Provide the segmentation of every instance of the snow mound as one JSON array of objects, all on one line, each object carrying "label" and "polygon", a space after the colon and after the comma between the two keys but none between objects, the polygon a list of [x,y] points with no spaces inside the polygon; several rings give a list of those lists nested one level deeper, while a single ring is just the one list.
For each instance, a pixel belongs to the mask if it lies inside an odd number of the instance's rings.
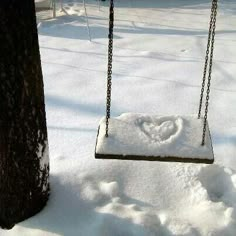
[{"label": "snow mound", "polygon": [[[192,194],[194,197],[199,196],[199,197],[195,203],[193,201],[190,207],[185,209],[184,216],[190,219],[191,224],[202,230],[200,235],[206,235],[219,236],[221,235],[234,236],[236,231],[236,196],[235,173],[230,169],[222,166],[216,165],[202,167],[196,177],[195,186]],[[204,193],[199,195],[199,192]]]},{"label": "snow mound", "polygon": [[87,183],[82,189],[81,195],[82,199],[88,200],[91,202],[97,203],[105,201],[108,199],[110,199],[115,196],[118,196],[119,192],[119,187],[117,183],[118,182],[109,182],[111,183],[104,182],[96,183],[95,181],[91,181],[91,177],[85,177],[84,181]]},{"label": "snow mound", "polygon": [[[179,204],[169,204],[169,207],[159,209],[155,206],[141,201],[135,198],[129,197],[123,187],[127,186],[128,182],[111,181],[102,173],[96,177],[93,172],[86,171],[79,174],[68,169],[58,175],[52,175],[51,179],[52,193],[48,207],[37,216],[21,223],[12,230],[10,235],[66,235],[75,236],[79,235],[88,236],[92,235],[101,236],[121,236],[123,235],[134,236],[203,236],[207,235],[214,236],[235,236],[236,228],[236,210],[235,195],[236,185],[235,180],[236,173],[231,170],[217,165],[207,166],[203,165],[196,167],[180,164],[171,167],[173,176],[170,175],[168,181],[174,182],[173,178],[177,178],[177,183],[184,193],[185,198],[178,199],[178,193],[176,193],[174,202]],[[68,160],[60,156],[57,161],[63,168]],[[217,192],[213,183],[220,185],[221,193]],[[230,184],[230,188],[225,186]],[[161,192],[156,195],[162,195]],[[118,179],[117,176],[113,179]]]},{"label": "snow mound", "polygon": [[[85,177],[82,181],[84,185],[81,192],[83,200],[93,205],[95,212],[99,213],[99,219],[95,224],[97,235],[138,235],[153,236],[157,235],[166,236],[194,236],[205,235],[210,231],[212,236],[219,236],[221,235],[234,236],[236,231],[236,202],[235,204],[236,194],[235,174],[232,170],[216,165],[211,166],[203,166],[197,171],[195,176],[190,174],[182,177],[191,183],[187,187],[190,194],[183,200],[181,209],[178,209],[178,212],[170,210],[158,210],[153,206],[144,206],[139,204],[133,200],[128,200],[124,193],[120,188],[118,182],[109,182],[94,180],[90,181],[92,177]],[[190,167],[185,167],[185,173]]]}]

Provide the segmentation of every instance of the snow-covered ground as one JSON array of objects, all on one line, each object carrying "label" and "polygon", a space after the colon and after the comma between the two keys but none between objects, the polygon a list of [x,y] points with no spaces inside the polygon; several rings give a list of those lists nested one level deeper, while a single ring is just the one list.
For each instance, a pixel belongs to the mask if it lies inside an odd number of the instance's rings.
[{"label": "snow-covered ground", "polygon": [[[45,88],[51,171],[51,196],[47,206],[40,214],[17,225],[10,231],[0,230],[0,236],[50,236],[54,235],[79,236],[236,236],[236,230],[236,54],[236,4],[234,0],[220,1],[218,15],[209,115],[209,125],[211,132],[215,157],[215,165],[103,160],[95,160],[94,155],[96,138],[99,121],[105,114],[108,18],[108,2],[103,2],[99,12],[96,0],[88,0],[87,5],[92,42],[88,40],[86,25],[81,1],[66,5],[66,9],[71,15],[59,17],[55,20],[42,22],[39,26],[39,35]],[[115,0],[114,65],[112,99],[112,116],[117,116],[124,112],[148,113],[160,115],[179,115],[197,114],[210,10],[210,1],[204,0]]]}]

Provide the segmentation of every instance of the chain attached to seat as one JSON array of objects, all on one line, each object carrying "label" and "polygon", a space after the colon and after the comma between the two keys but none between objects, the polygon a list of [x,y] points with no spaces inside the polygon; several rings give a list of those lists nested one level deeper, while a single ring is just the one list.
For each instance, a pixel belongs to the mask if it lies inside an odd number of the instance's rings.
[{"label": "chain attached to seat", "polygon": [[109,24],[109,32],[108,39],[109,37],[108,52],[108,61],[107,80],[107,90],[106,109],[106,135],[104,136],[108,137],[108,130],[110,114],[111,100],[111,87],[112,81],[111,83],[112,75],[112,67],[113,49],[113,37],[114,19],[114,4],[113,0],[110,0],[110,5]]},{"label": "chain attached to seat", "polygon": [[[205,143],[207,119],[210,94],[211,77],[213,60],[214,43],[215,35],[216,22],[217,8],[217,0],[212,0],[211,14],[210,19],[208,36],[208,40],[206,52],[203,76],[201,89],[199,106],[198,116],[198,120],[201,116],[201,113],[203,100],[205,85],[206,79],[207,69],[208,68],[208,73],[207,86],[206,96],[204,117],[203,128],[202,138],[201,145],[204,145]],[[209,57],[209,53],[210,55],[210,60]],[[209,69],[208,67],[208,63],[209,65]]]}]

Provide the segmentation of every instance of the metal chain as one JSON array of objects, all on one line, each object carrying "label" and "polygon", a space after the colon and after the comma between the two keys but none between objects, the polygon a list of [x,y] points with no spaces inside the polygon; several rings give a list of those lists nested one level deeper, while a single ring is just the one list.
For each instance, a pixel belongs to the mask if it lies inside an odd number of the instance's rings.
[{"label": "metal chain", "polygon": [[207,47],[205,57],[205,61],[203,75],[201,90],[200,96],[199,109],[198,116],[198,120],[201,116],[201,113],[203,98],[205,86],[206,75],[207,71],[208,63],[209,53],[209,49],[211,44],[212,30],[213,19],[215,10],[214,9],[214,2],[212,2],[211,12],[209,25],[208,38]]},{"label": "metal chain", "polygon": [[108,39],[109,37],[108,52],[108,61],[107,80],[107,90],[106,109],[106,135],[104,136],[108,137],[109,121],[110,116],[111,98],[111,88],[112,80],[111,82],[112,76],[112,67],[113,49],[113,37],[114,19],[114,4],[113,0],[110,0],[110,4],[109,23],[109,32]]},{"label": "metal chain", "polygon": [[202,143],[200,144],[204,145],[205,143],[206,128],[207,122],[208,109],[209,103],[210,93],[211,77],[213,61],[214,44],[215,34],[216,23],[217,7],[217,0],[213,0],[212,4],[213,12],[213,17],[212,28],[211,39],[210,56],[209,65],[208,78],[206,96],[205,110],[204,119],[203,130],[202,139]]}]

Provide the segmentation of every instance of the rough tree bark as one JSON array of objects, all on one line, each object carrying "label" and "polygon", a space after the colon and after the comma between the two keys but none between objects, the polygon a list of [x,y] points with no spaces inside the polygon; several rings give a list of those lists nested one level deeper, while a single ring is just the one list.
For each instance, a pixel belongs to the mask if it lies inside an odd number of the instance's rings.
[{"label": "rough tree bark", "polygon": [[43,83],[39,50],[37,29],[36,24],[34,0],[1,0],[0,3],[0,227],[8,229],[13,227],[15,223],[19,222],[37,213],[45,206],[49,195],[49,170],[48,151],[47,134],[44,99]]}]

